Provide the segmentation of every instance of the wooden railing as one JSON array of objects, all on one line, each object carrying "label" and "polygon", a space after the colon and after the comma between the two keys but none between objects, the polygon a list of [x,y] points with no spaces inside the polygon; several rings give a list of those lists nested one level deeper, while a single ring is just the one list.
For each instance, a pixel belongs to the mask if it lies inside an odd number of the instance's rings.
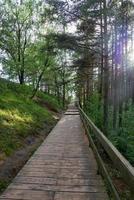
[{"label": "wooden railing", "polygon": [[90,131],[92,131],[93,134],[95,138],[101,145],[109,157],[112,162],[114,167],[119,171],[123,179],[128,186],[131,192],[131,200],[133,200],[134,198],[134,169],[131,165],[121,154],[115,147],[107,138],[95,125],[89,118],[83,110],[78,106],[80,113],[81,118],[83,122],[84,126],[86,130],[87,135],[89,139],[90,144],[94,152],[96,159],[98,163],[99,171],[107,182],[108,189],[110,190],[110,193],[115,200],[119,200],[121,199],[115,187],[109,174],[101,157],[99,153],[99,150],[97,146],[94,141]]}]

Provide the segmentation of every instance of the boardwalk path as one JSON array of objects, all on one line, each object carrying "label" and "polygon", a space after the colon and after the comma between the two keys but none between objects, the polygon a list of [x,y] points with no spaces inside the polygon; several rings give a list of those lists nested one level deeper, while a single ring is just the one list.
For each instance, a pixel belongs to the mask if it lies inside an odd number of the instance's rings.
[{"label": "boardwalk path", "polygon": [[22,169],[13,181],[8,188],[0,198],[0,199],[15,200],[15,199],[20,200],[106,200],[108,199],[101,177],[97,173],[97,169],[96,162],[93,155],[92,150],[88,146],[88,142],[83,129],[78,112],[74,109],[70,108],[67,112],[52,131],[44,142],[38,149],[27,163]]}]

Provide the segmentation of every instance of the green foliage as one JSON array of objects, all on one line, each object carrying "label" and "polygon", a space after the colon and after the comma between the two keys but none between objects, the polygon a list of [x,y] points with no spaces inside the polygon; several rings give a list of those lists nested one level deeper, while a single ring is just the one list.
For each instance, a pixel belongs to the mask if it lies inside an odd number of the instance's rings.
[{"label": "green foliage", "polygon": [[124,111],[123,116],[123,123],[122,121],[123,125],[123,132],[124,132],[130,136],[133,136],[134,138],[134,106],[131,101],[130,103],[129,101],[127,108],[127,109],[128,110]]},{"label": "green foliage", "polygon": [[124,110],[122,116],[122,127],[120,127],[115,130],[111,129],[109,137],[110,139],[113,143],[125,157],[129,160],[132,165],[134,165],[134,121],[133,123],[134,115],[134,106],[131,101],[130,103],[129,101],[127,108],[127,110]]},{"label": "green foliage", "polygon": [[85,110],[87,114],[93,121],[98,127],[102,128],[102,108],[99,102],[99,100],[100,98],[98,93],[96,93],[98,92],[94,93],[86,103],[85,106],[84,110]]},{"label": "green foliage", "polygon": [[[109,133],[108,137],[110,140],[114,145],[129,161],[133,166],[134,164],[134,121],[133,123],[134,115],[134,106],[130,101],[127,107],[127,110],[124,110],[123,114],[122,115],[122,127],[119,127],[115,130],[113,129],[112,124],[113,117],[112,112],[112,106],[109,110],[109,128],[108,133]],[[102,125],[103,115],[99,100],[99,94],[95,93],[94,93],[86,103],[85,108],[84,108],[86,112],[88,115],[99,128],[102,129],[103,127]]]},{"label": "green foliage", "polygon": [[109,138],[111,141],[115,146],[127,159],[133,166],[134,164],[134,136],[131,135],[124,132],[124,128],[125,127],[121,128],[118,130],[116,130],[114,134],[110,134],[109,137]]},{"label": "green foliage", "polygon": [[134,164],[134,136],[130,136],[127,134],[123,132],[123,128],[122,130],[122,134],[120,135],[116,134],[118,133],[118,131],[114,132],[109,135],[109,138],[111,141],[116,147],[129,161],[133,166]]},{"label": "green foliage", "polygon": [[29,0],[24,2],[18,3],[14,1],[8,1],[0,2],[0,9],[1,17],[0,24],[1,22],[0,37],[0,47],[2,52],[2,63],[3,67],[8,75],[13,78],[19,76],[21,72],[25,68],[24,63],[22,61],[25,56],[25,51],[29,44],[30,43],[31,33],[30,31],[32,30],[35,23],[33,19],[33,17],[35,9],[35,5],[34,1]]}]

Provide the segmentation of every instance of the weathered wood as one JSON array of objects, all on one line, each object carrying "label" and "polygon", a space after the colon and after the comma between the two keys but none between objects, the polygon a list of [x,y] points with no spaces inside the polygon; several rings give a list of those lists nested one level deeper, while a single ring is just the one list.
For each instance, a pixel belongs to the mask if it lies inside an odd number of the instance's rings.
[{"label": "weathered wood", "polygon": [[[7,189],[0,197],[0,199],[7,200],[5,199],[12,200],[44,200],[81,200],[108,200],[108,196],[102,180],[101,176],[97,174],[97,165],[92,151],[89,147],[88,140],[85,134],[79,115],[72,115],[73,109],[71,106],[71,113],[69,109],[68,111],[69,115],[64,115],[62,119],[58,123],[43,143],[25,165],[12,182]],[[76,114],[76,108],[75,111]]]},{"label": "weathered wood", "polygon": [[133,194],[134,192],[134,169],[131,165],[121,154],[113,145],[106,137],[95,125],[84,112],[81,108],[79,108],[81,113],[82,113],[82,117],[83,117],[87,124],[87,126],[91,126],[90,127],[93,131],[96,137],[99,141],[109,156],[112,161],[113,161],[115,168],[117,168],[120,172],[123,178],[126,183],[130,188]]}]

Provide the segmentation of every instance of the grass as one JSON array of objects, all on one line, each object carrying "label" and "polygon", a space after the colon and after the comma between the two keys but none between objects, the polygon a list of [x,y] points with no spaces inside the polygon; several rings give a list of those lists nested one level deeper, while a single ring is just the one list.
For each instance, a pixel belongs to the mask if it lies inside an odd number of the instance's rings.
[{"label": "grass", "polygon": [[46,94],[47,93],[42,93],[40,90],[37,94],[37,98],[38,96],[44,103],[45,104],[52,110],[58,112],[62,109],[63,109],[62,104],[61,102],[58,102],[58,100],[55,96]]},{"label": "grass", "polygon": [[0,96],[0,147],[1,151],[5,153],[6,155],[10,155],[14,150],[20,146],[21,146],[21,139],[27,137],[31,132],[33,135],[37,128],[41,128],[43,126],[44,122],[46,123],[50,123],[54,120],[53,119],[51,115],[47,109],[41,107],[35,103],[30,100],[19,97],[10,93]]},{"label": "grass", "polygon": [[[55,120],[54,119],[51,112],[45,107],[40,105],[36,102],[30,99],[31,93],[31,88],[27,86],[21,86],[18,84],[9,82],[5,80],[1,79],[0,80],[0,134],[0,154],[3,155],[7,156],[11,155],[14,151],[22,146],[25,138],[30,135],[37,134],[39,129],[43,128],[44,124],[47,125],[53,124]],[[40,99],[43,101],[48,102],[55,110],[59,110],[60,108],[57,103],[55,99],[48,95],[45,95],[40,92]]]}]

